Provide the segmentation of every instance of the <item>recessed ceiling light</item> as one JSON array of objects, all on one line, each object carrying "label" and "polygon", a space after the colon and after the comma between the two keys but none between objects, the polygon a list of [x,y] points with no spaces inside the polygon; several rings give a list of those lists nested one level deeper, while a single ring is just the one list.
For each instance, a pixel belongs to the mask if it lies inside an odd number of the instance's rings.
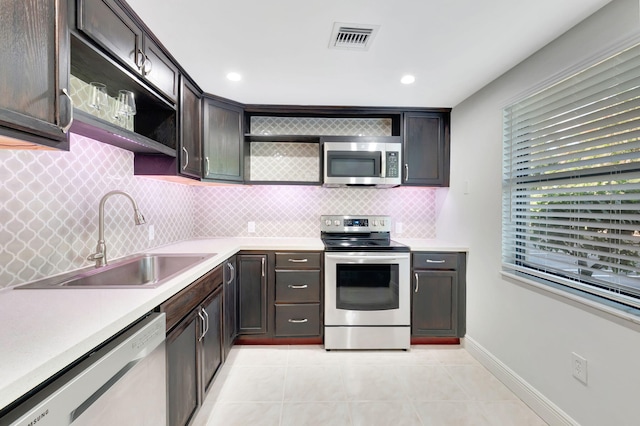
[{"label": "recessed ceiling light", "polygon": [[411,84],[415,82],[415,77],[412,75],[404,75],[401,79],[401,83],[406,85]]},{"label": "recessed ceiling light", "polygon": [[233,81],[239,81],[243,78],[242,77],[239,73],[235,72],[229,72],[226,77],[227,77],[228,80]]}]

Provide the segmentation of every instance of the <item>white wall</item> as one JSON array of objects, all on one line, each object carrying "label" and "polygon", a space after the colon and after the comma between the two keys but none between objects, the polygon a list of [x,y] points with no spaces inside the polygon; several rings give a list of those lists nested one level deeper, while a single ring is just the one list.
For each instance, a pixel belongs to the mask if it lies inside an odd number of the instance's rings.
[{"label": "white wall", "polygon": [[[452,118],[452,172],[450,189],[439,191],[437,228],[438,238],[469,243],[468,276],[467,343],[488,352],[495,365],[503,365],[531,388],[533,394],[540,393],[544,401],[560,410],[560,416],[549,415],[554,411],[539,411],[549,422],[556,423],[565,416],[582,425],[621,425],[640,424],[640,414],[637,408],[637,390],[640,385],[640,369],[637,362],[640,346],[640,326],[524,284],[505,279],[500,275],[501,253],[501,190],[502,108],[516,98],[606,51],[613,46],[640,34],[640,6],[638,0],[614,0],[598,12],[453,109]],[[571,352],[576,352],[588,360],[588,385],[584,385],[571,376]],[[463,192],[468,181],[468,195]]]}]

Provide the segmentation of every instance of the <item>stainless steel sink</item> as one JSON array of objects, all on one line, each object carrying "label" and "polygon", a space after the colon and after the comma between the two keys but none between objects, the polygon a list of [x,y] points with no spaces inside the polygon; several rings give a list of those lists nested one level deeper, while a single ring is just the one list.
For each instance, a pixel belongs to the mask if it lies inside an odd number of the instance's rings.
[{"label": "stainless steel sink", "polygon": [[15,289],[92,288],[156,288],[177,274],[215,255],[214,253],[206,254],[139,254],[120,259],[107,266],[96,268],[92,267],[18,286]]}]

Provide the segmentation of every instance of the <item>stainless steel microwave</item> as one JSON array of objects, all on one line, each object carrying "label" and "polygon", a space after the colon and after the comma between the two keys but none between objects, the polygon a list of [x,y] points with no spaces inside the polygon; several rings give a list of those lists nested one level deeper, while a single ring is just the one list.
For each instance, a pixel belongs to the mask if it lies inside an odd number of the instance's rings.
[{"label": "stainless steel microwave", "polygon": [[401,184],[401,148],[400,137],[328,137],[320,139],[323,146],[323,186],[362,186],[393,187]]}]

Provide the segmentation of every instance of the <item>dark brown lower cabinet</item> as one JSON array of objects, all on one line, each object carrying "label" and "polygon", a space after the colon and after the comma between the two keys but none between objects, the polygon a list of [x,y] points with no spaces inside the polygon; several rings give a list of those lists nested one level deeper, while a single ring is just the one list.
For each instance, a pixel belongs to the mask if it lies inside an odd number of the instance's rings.
[{"label": "dark brown lower cabinet", "polygon": [[242,254],[237,256],[238,280],[238,334],[243,335],[266,335],[268,330],[267,315],[268,304],[267,295],[267,254]]},{"label": "dark brown lower cabinet", "polygon": [[216,290],[202,303],[202,312],[205,317],[204,325],[207,326],[202,331],[200,343],[202,348],[201,352],[202,380],[202,400],[212,384],[216,373],[222,364],[223,360],[223,334],[222,330],[223,324],[223,309],[222,305],[223,299],[223,287],[221,286]]},{"label": "dark brown lower cabinet", "polygon": [[186,316],[168,335],[166,343],[167,363],[168,412],[167,417],[168,425],[186,425],[194,416],[198,408],[198,387],[197,324],[198,317],[195,311]]},{"label": "dark brown lower cabinet", "polygon": [[223,290],[222,265],[203,276],[161,305],[158,310],[167,314],[167,363],[168,409],[167,418],[169,426],[181,426],[190,424],[200,407],[223,361]]},{"label": "dark brown lower cabinet", "polygon": [[223,299],[224,305],[223,339],[224,345],[224,359],[227,359],[232,346],[237,336],[237,298],[236,257],[234,256],[224,261],[224,295]]},{"label": "dark brown lower cabinet", "polygon": [[463,337],[466,331],[466,253],[458,253],[418,252],[413,254],[411,335],[415,337]]},{"label": "dark brown lower cabinet", "polygon": [[322,252],[310,251],[272,252],[258,253],[247,251],[236,256],[237,268],[237,337],[242,343],[263,341],[274,343],[285,340],[313,339],[318,340],[322,337],[323,322],[322,288]]}]

